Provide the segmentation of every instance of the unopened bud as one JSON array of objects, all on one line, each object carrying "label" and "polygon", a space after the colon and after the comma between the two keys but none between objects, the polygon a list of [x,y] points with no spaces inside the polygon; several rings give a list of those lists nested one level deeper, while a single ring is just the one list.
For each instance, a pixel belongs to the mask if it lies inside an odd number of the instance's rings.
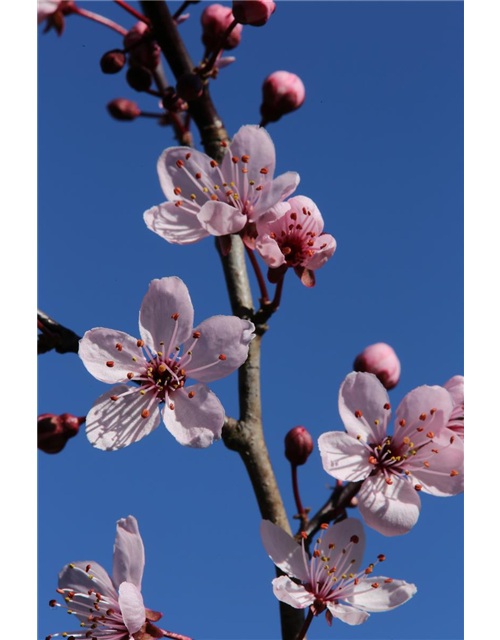
[{"label": "unopened bud", "polygon": [[204,85],[202,79],[197,75],[192,73],[188,73],[182,75],[178,80],[176,87],[177,93],[179,97],[186,101],[192,101],[198,99],[203,93]]},{"label": "unopened bud", "polygon": [[308,431],[302,426],[297,426],[288,432],[285,438],[285,456],[291,463],[291,464],[296,466],[305,464],[314,447],[312,438]]},{"label": "unopened bud", "polygon": [[127,83],[135,90],[140,92],[143,91],[147,91],[151,87],[153,79],[151,72],[145,67],[134,66],[129,68],[126,75]]},{"label": "unopened bud", "polygon": [[[233,14],[230,8],[219,4],[211,4],[206,7],[203,12],[201,18],[201,22],[203,30],[202,37],[203,44],[210,50],[214,49],[221,46],[221,38],[234,20]],[[227,50],[234,49],[241,42],[242,24],[237,24],[226,38],[222,47]]]},{"label": "unopened bud", "polygon": [[160,61],[161,50],[158,44],[153,40],[150,28],[143,21],[139,21],[124,37],[124,47],[129,54],[129,62],[131,66],[142,66],[154,72]]},{"label": "unopened bud", "polygon": [[111,74],[118,73],[124,66],[126,62],[126,57],[124,52],[120,50],[116,49],[116,50],[109,51],[103,55],[100,61],[101,70],[107,74]]},{"label": "unopened bud", "polygon": [[247,24],[253,26],[262,26],[267,23],[270,17],[274,12],[276,8],[275,2],[271,0],[233,0],[233,4],[232,11],[235,18],[240,24]]},{"label": "unopened bud", "polygon": [[81,417],[76,417],[67,413],[61,415],[47,414],[39,415],[37,421],[38,443],[38,448],[47,453],[53,454],[59,452],[65,447],[67,440],[77,435],[80,426],[86,419]]},{"label": "unopened bud", "polygon": [[295,74],[284,71],[276,71],[267,77],[264,82],[262,87],[263,97],[263,101],[260,109],[263,119],[268,122],[274,122],[280,119],[284,115],[298,109],[303,103],[305,99],[305,88],[300,78]]},{"label": "unopened bud", "polygon": [[356,357],[353,367],[355,371],[375,374],[387,390],[391,389],[396,386],[400,378],[401,368],[400,362],[393,348],[387,344],[383,343],[377,343],[367,347],[363,352]]},{"label": "unopened bud", "polygon": [[108,111],[113,118],[123,121],[130,121],[136,119],[140,115],[141,111],[136,103],[127,99],[119,98],[110,102],[107,106]]}]

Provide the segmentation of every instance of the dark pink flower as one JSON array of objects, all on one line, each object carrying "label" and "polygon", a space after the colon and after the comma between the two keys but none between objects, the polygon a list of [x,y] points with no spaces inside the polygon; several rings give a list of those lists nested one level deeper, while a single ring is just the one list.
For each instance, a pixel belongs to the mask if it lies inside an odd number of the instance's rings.
[{"label": "dark pink flower", "polygon": [[267,22],[276,9],[276,3],[271,0],[233,0],[233,14],[236,20],[241,24],[247,24],[253,26],[262,26],[267,23]]},{"label": "dark pink flower", "polygon": [[356,357],[353,367],[354,371],[370,373],[375,374],[385,387],[389,390],[396,386],[399,381],[401,372],[401,367],[400,362],[393,348],[389,345],[385,343],[376,343],[365,348],[363,352]]},{"label": "dark pink flower", "polygon": [[260,109],[263,119],[268,122],[273,122],[279,120],[282,116],[299,108],[303,103],[305,99],[305,88],[300,78],[295,74],[285,71],[276,71],[267,77],[264,82],[262,87],[263,95],[263,101]]},{"label": "dark pink flower", "polygon": [[228,28],[234,21],[234,17],[230,8],[219,4],[210,4],[204,10],[201,17],[201,22],[203,30],[202,37],[203,43],[208,50],[214,50],[223,44],[223,49],[228,50],[234,49],[241,42],[242,26],[241,24],[236,25],[224,42],[221,41],[222,37]]}]

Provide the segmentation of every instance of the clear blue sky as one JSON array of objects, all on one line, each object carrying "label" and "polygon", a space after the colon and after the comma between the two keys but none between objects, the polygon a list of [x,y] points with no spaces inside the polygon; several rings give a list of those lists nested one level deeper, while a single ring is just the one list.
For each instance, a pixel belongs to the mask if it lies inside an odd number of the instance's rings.
[{"label": "clear blue sky", "polygon": [[[277,147],[278,171],[295,170],[301,174],[299,193],[314,198],[339,246],[336,255],[318,274],[318,287],[309,291],[288,274],[282,307],[263,343],[263,402],[266,434],[272,460],[289,514],[294,512],[288,464],[283,455],[283,437],[291,427],[303,423],[316,438],[324,431],[343,428],[337,410],[337,392],[357,353],[375,341],[392,343],[402,362],[401,382],[391,395],[394,406],[410,389],[423,384],[440,384],[463,370],[462,272],[463,268],[463,3],[453,2],[281,2],[266,28],[245,28],[235,64],[222,72],[211,91],[229,132],[258,121],[262,79],[272,71],[284,69],[301,75],[308,94],[303,108],[268,128]],[[116,519],[131,514],[137,516],[146,546],[145,601],[148,607],[165,612],[164,627],[200,639],[270,639],[279,637],[278,607],[270,587],[274,569],[260,545],[258,510],[241,460],[220,442],[204,452],[182,448],[161,426],[150,437],[120,452],[107,453],[92,449],[83,432],[58,455],[39,454],[39,550],[40,637],[65,629],[69,618],[45,605],[54,595],[58,570],[69,561],[94,559],[110,570]],[[149,120],[118,124],[108,116],[104,105],[114,97],[131,97],[147,110],[155,109],[155,99],[134,95],[122,75],[104,77],[98,65],[102,52],[120,46],[120,36],[77,17],[70,17],[62,39],[50,33],[39,39],[39,304],[42,309],[80,334],[97,325],[136,333],[139,305],[152,278],[177,275],[189,285],[197,320],[229,311],[220,264],[210,239],[190,247],[173,247],[145,228],[142,211],[163,200],[155,168],[160,151],[174,143],[170,131]],[[394,612],[374,615],[359,628],[315,620],[309,638],[426,640],[462,638],[463,576],[463,497],[441,499],[423,495],[420,521],[407,536],[388,539],[368,529],[367,561],[384,552],[386,574],[418,585],[416,598]],[[77,356],[51,354],[39,357],[39,412],[86,414],[95,398],[108,388],[89,376]],[[300,473],[303,501],[315,510],[327,498],[329,481],[316,450]],[[194,7],[181,29],[194,60],[201,56],[199,17],[203,6]],[[237,415],[236,375],[212,385],[230,415]],[[89,6],[131,27],[133,20],[110,2],[91,2]]]}]

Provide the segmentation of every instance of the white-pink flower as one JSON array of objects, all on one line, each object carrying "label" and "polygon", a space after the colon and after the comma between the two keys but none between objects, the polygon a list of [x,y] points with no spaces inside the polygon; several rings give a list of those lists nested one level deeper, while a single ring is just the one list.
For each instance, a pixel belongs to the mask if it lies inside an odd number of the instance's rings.
[{"label": "white-pink flower", "polygon": [[64,609],[77,619],[72,623],[78,630],[52,634],[49,638],[60,636],[71,638],[90,638],[112,640],[129,640],[133,637],[138,640],[143,637],[163,637],[164,632],[151,623],[161,619],[162,614],[145,608],[141,591],[141,584],[145,561],[144,547],[139,531],[137,520],[132,516],[118,520],[114,549],[112,578],[104,568],[94,561],[80,561],[66,565],[59,574],[57,593],[63,597],[63,604],[55,600],[50,601],[50,606]]},{"label": "white-pink flower", "polygon": [[310,558],[305,547],[304,533],[301,545],[279,527],[266,520],[261,523],[261,535],[265,549],[275,565],[288,575],[275,578],[272,583],[275,596],[281,601],[297,609],[309,609],[315,617],[325,612],[329,625],[335,617],[349,625],[357,625],[367,621],[370,612],[379,612],[391,610],[407,602],[417,591],[415,585],[382,576],[372,577],[374,566],[384,560],[385,556],[379,554],[377,562],[369,564],[365,569],[361,569],[365,545],[365,536],[362,524],[358,519],[349,518],[329,527],[325,524],[315,544]]},{"label": "white-pink flower", "polygon": [[[219,315],[206,320],[193,330],[194,311],[186,285],[176,276],[152,281],[141,305],[139,320],[140,340],[122,332],[104,328],[96,328],[86,332],[80,343],[79,354],[88,371],[101,382],[117,385],[97,399],[87,416],[86,431],[89,440],[98,449],[117,450],[141,439],[153,431],[161,423],[160,405],[164,404],[162,415],[166,427],[181,445],[204,449],[220,438],[225,415],[224,409],[217,397],[205,383],[227,376],[243,364],[247,357],[249,344],[254,336],[254,324],[236,317]],[[198,384],[186,386],[189,377],[197,380]],[[128,381],[137,382],[139,386],[127,386]]]},{"label": "white-pink flower", "polygon": [[336,248],[336,240],[329,234],[323,233],[324,223],[320,211],[312,200],[303,196],[296,196],[274,207],[278,217],[274,221],[262,220],[257,223],[257,237],[255,241],[255,248],[269,268],[268,277],[271,282],[278,282],[284,274],[288,268],[293,268],[303,283],[307,286],[314,286],[315,282],[314,271],[323,266],[333,254]]},{"label": "white-pink flower", "polygon": [[456,435],[464,441],[464,376],[456,375],[449,380],[443,385],[445,389],[447,389],[452,397],[454,405],[447,427]]},{"label": "white-pink flower", "polygon": [[188,147],[174,147],[166,149],[159,158],[157,167],[161,186],[168,201],[145,212],[144,219],[148,228],[173,244],[188,244],[196,242],[210,235],[219,236],[242,232],[245,228],[265,219],[274,219],[278,216],[271,209],[294,192],[299,182],[299,175],[294,172],[287,172],[274,179],[275,163],[275,147],[266,129],[250,125],[242,127],[234,137],[220,165],[208,155]]},{"label": "white-pink flower", "polygon": [[447,426],[453,410],[453,401],[449,392],[440,386],[422,386],[407,394],[396,411],[394,434],[386,435],[392,412],[387,391],[375,375],[367,373],[351,373],[345,379],[339,391],[339,410],[347,433],[335,431],[321,435],[318,442],[324,468],[331,476],[343,481],[363,481],[358,497],[360,512],[367,524],[384,535],[391,536],[407,533],[416,523],[421,508],[419,491],[442,497],[454,495],[463,491],[464,479],[464,461],[463,442],[458,438],[449,439]]}]

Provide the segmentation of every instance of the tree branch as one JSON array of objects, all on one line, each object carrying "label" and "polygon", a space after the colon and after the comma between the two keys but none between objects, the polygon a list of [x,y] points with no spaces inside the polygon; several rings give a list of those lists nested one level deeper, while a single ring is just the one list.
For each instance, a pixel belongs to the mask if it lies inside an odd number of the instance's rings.
[{"label": "tree branch", "polygon": [[53,349],[58,353],[62,354],[67,353],[78,353],[81,337],[69,329],[60,324],[43,312],[39,310],[37,312],[37,324],[42,333],[38,335],[37,352],[39,355],[47,352]]}]

